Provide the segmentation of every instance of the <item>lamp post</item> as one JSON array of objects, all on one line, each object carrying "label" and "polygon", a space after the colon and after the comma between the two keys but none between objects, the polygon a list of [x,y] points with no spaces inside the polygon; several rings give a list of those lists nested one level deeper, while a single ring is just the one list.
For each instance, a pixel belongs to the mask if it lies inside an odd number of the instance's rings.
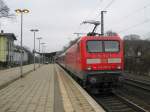
[{"label": "lamp post", "polygon": [[42,63],[44,63],[43,59],[44,55],[43,56],[44,50],[44,45],[47,44],[43,42],[42,44],[41,42],[42,48]]},{"label": "lamp post", "polygon": [[44,54],[46,49],[46,45],[44,45],[43,48],[43,63],[47,62],[44,60],[46,60],[46,56]]},{"label": "lamp post", "polygon": [[35,33],[39,31],[38,29],[31,29],[30,31],[34,33],[34,47],[33,51],[34,57],[34,72],[35,70]]},{"label": "lamp post", "polygon": [[21,14],[21,43],[20,41],[21,49],[21,54],[20,67],[20,72],[22,78],[23,76],[23,65],[22,67],[23,63],[23,43],[22,45],[23,41],[23,14],[28,13],[29,13],[29,10],[27,9],[17,9],[14,11],[18,14]]},{"label": "lamp post", "polygon": [[43,37],[38,37],[40,38],[36,38],[39,40],[39,68],[40,66],[40,57],[41,59],[40,52],[40,41],[42,38]]}]

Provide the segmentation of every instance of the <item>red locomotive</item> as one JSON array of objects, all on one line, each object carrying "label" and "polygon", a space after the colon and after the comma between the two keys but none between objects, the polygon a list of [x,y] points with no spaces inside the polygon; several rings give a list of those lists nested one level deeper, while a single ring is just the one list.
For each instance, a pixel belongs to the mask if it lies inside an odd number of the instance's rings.
[{"label": "red locomotive", "polygon": [[62,54],[58,57],[58,63],[73,74],[76,78],[80,80],[84,86],[85,87],[96,88],[94,87],[103,88],[107,86],[107,87],[111,87],[117,83],[122,75],[121,75],[124,69],[124,65],[123,42],[121,38],[117,35],[111,36],[105,36],[96,35],[92,36],[84,36],[79,39],[75,44],[71,46]]}]

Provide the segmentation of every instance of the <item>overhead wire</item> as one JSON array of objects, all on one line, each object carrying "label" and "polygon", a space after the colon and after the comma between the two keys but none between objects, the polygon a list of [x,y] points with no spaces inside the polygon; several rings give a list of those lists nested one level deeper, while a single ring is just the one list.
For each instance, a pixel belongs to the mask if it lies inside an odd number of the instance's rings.
[{"label": "overhead wire", "polygon": [[150,19],[146,19],[148,20],[145,20],[139,23],[129,27],[125,29],[118,32],[119,33],[121,33],[129,30],[142,25],[146,23],[150,22]]},{"label": "overhead wire", "polygon": [[[133,28],[141,26],[143,25],[149,22],[150,22],[150,19],[148,17],[147,19],[141,22],[127,28],[123,30],[119,31],[119,33],[122,33],[127,31],[131,29],[135,29]],[[138,13],[142,10],[148,8],[146,7],[150,7],[150,4],[147,5],[146,5],[143,7],[138,9],[132,13],[128,14],[129,15],[123,18],[131,17],[129,16],[137,13]],[[145,37],[144,34],[143,36]]]},{"label": "overhead wire", "polygon": [[[99,7],[101,6],[104,0],[99,0],[99,2],[95,8],[89,12],[89,14],[85,17],[83,21],[87,20],[92,13]],[[77,28],[78,32],[79,31],[81,30],[81,26],[84,25],[80,23]],[[77,31],[76,30],[76,32],[77,32]]]},{"label": "overhead wire", "polygon": [[[103,8],[103,10],[105,10],[108,9],[114,3],[115,0],[112,0],[107,4],[106,7]],[[93,10],[87,15],[85,19],[88,18],[95,11],[95,9]],[[103,0],[100,0],[100,3],[98,4],[98,7],[103,3]],[[82,24],[79,25],[79,28]],[[100,16],[98,15],[98,16]],[[100,4],[100,5],[99,5]]]},{"label": "overhead wire", "polygon": [[[138,9],[127,15],[121,18],[120,20],[122,20],[126,19],[133,16],[143,10],[147,8],[148,7],[150,7],[150,4],[144,6],[143,7]],[[139,23],[129,27],[120,31],[119,32],[119,33],[127,31],[134,28],[142,25],[146,23],[150,22],[150,19],[146,19],[148,20],[145,20]],[[103,8],[103,10],[107,10],[115,1],[116,0],[112,0],[106,5],[107,6]],[[99,14],[98,16],[100,16]],[[121,22],[123,21],[119,21]],[[118,24],[118,21],[117,22]]]},{"label": "overhead wire", "polygon": [[[108,9],[115,1],[116,0],[112,0],[102,9],[104,10]],[[86,18],[87,18],[91,15],[89,14],[93,14],[91,13],[95,11],[96,10],[92,10],[88,15]],[[100,6],[103,2],[103,0],[100,0],[100,5],[97,6],[100,7]],[[99,17],[100,16],[100,12],[97,17],[95,19]],[[81,24],[79,27],[81,28]]]},{"label": "overhead wire", "polygon": [[90,12],[86,17],[85,19],[89,17],[96,9],[102,5],[103,1],[104,0],[99,0],[99,2],[96,7],[92,10]]},{"label": "overhead wire", "polygon": [[[112,5],[115,1],[116,0],[111,0],[105,7],[100,10],[102,11],[106,11],[109,7],[113,6]],[[99,13],[96,18],[98,18],[100,15],[100,13]]]},{"label": "overhead wire", "polygon": [[[150,7],[150,4],[146,5],[141,8],[137,9],[129,14],[128,14],[124,16],[120,19],[115,22],[112,23],[115,24],[115,27],[117,22],[117,26],[119,22],[120,23],[125,20],[128,20],[126,19],[132,17],[136,14],[139,13],[148,7]],[[114,26],[113,25],[113,27],[114,27]]]},{"label": "overhead wire", "polygon": [[[96,5],[96,8],[95,8],[89,12],[89,13],[85,18],[83,21],[87,19],[95,10],[96,9],[97,9],[97,7],[98,7],[102,4],[104,0],[99,0],[99,2],[97,6]],[[70,42],[71,40],[71,38],[69,38],[73,36],[72,35],[76,32],[77,32],[81,30],[81,26],[84,24],[79,23],[79,25],[77,27],[77,31],[74,32],[70,34],[72,36],[68,36],[67,39],[68,41],[68,38]]]},{"label": "overhead wire", "polygon": [[129,14],[123,17],[122,18],[122,19],[126,19],[136,14],[137,13],[138,13],[148,7],[150,7],[150,4],[146,5],[144,7],[140,8]]},{"label": "overhead wire", "polygon": [[[150,7],[150,4],[148,4],[144,6],[143,7],[138,9],[127,15],[121,18],[120,20],[126,19],[132,16],[133,16],[143,10],[147,8],[148,7]],[[136,27],[138,27],[147,23],[150,22],[150,19],[147,19],[139,23],[129,27],[118,32],[121,33],[127,31]],[[108,4],[103,10],[105,10],[109,8],[115,1],[116,0],[111,0]],[[98,16],[100,16],[99,14]],[[118,24],[118,21],[117,22]]]},{"label": "overhead wire", "polygon": [[108,9],[114,2],[116,0],[111,0],[109,4],[102,10],[104,10]]}]

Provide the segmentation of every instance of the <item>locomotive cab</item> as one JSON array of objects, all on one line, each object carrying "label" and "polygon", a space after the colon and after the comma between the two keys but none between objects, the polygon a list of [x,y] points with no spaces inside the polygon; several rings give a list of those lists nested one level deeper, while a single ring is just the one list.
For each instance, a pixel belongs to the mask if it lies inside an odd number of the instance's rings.
[{"label": "locomotive cab", "polygon": [[121,77],[122,72],[124,67],[123,64],[123,43],[119,36],[114,36],[87,36],[89,37],[85,37],[84,42],[83,42],[85,45],[83,57],[84,57],[83,62],[83,68],[85,71],[87,83],[89,83],[93,85],[115,85]]}]

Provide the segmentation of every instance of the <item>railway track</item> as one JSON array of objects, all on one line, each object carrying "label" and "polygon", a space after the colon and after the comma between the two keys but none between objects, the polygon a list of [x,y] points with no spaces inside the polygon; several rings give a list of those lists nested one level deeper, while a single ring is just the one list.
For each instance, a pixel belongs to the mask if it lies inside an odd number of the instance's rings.
[{"label": "railway track", "polygon": [[99,104],[103,106],[104,109],[108,112],[150,112],[142,108],[134,103],[130,101],[124,97],[121,96],[114,92],[112,93],[108,95],[106,95],[94,96],[94,98]]},{"label": "railway track", "polygon": [[131,86],[144,90],[148,92],[150,92],[150,83],[144,82],[138,80],[132,79],[126,79],[124,83]]},{"label": "railway track", "polygon": [[[91,91],[87,91],[97,102],[98,103],[108,112],[150,112],[149,109],[147,111],[144,107],[143,109],[143,105],[142,108],[141,105],[136,102],[134,102],[134,103],[127,98],[128,97],[122,97],[124,96],[117,92],[114,92],[110,94],[100,95],[102,94],[98,95],[93,95],[89,92]],[[138,106],[139,104],[140,106]]]}]

